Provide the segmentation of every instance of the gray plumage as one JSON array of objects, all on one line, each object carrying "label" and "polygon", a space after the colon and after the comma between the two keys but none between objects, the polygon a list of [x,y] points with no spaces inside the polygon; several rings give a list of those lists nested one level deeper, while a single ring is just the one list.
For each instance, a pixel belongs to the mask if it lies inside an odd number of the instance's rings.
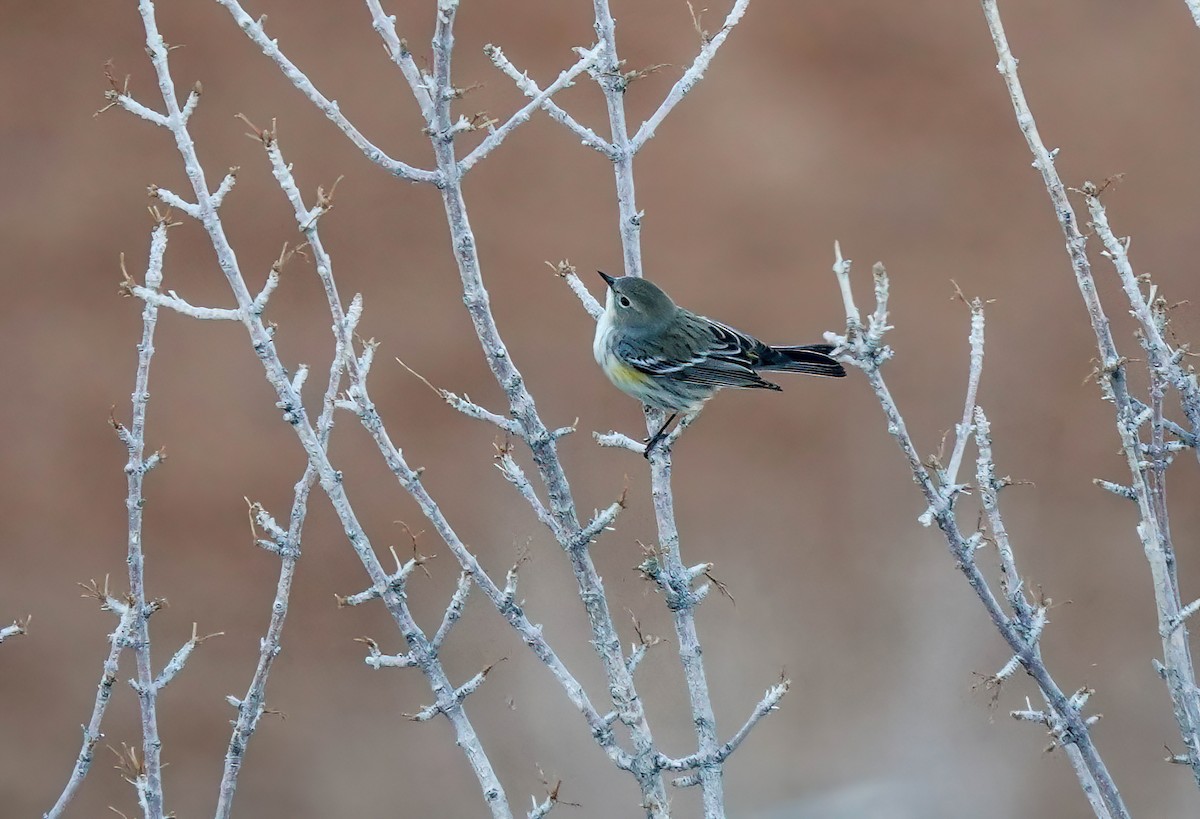
[{"label": "gray plumage", "polygon": [[601,273],[609,287],[605,312],[598,323],[594,346],[595,358],[616,386],[650,406],[673,412],[693,412],[723,387],[781,390],[778,385],[761,377],[760,372],[793,372],[832,377],[845,376],[844,367],[828,355],[833,349],[832,345],[771,346],[725,324],[696,314],[676,305],[664,291],[645,279],[630,277],[614,278]]}]

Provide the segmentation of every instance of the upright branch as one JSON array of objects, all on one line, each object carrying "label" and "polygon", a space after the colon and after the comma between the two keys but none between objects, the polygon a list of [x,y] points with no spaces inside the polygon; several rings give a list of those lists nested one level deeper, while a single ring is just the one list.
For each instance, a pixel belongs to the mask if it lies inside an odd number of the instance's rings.
[{"label": "upright branch", "polygon": [[[549,111],[595,149],[601,140],[560,111],[550,98],[584,69],[609,86],[610,115],[622,117],[610,149],[603,150],[618,166],[618,187],[629,186],[622,205],[627,271],[640,274],[640,251],[635,240],[638,215],[632,211],[632,148],[619,96],[632,77],[620,75],[607,3],[596,3],[598,45],[580,52],[579,61],[543,90],[526,77],[518,83],[531,99],[463,158],[458,157],[456,137],[479,127],[474,121],[452,115],[452,103],[464,93],[452,83],[451,65],[457,0],[439,0],[432,46],[431,71],[421,70],[377,0],[366,0],[373,25],[413,93],[432,144],[437,166],[431,173],[401,168],[402,178],[435,183],[442,195],[467,308],[486,358],[508,400],[510,420],[444,392],[443,396],[457,408],[508,430],[529,447],[547,500],[545,504],[511,460],[503,470],[558,540],[571,561],[593,633],[593,643],[605,668],[617,718],[629,729],[634,749],[625,762],[640,784],[647,816],[666,816],[668,809],[660,762],[632,676],[631,665],[624,656],[588,546],[616,515],[617,505],[597,515],[589,524],[581,524],[555,442],[571,428],[553,430],[543,422],[521,375],[504,344],[492,316],[461,186],[462,177],[540,107]],[[235,0],[218,0],[243,30],[283,72],[286,77],[339,127],[366,156],[384,167],[395,168],[395,161],[382,157],[296,67]],[[692,687],[701,739],[701,784],[705,786],[706,817],[722,815],[719,775],[720,754],[699,659],[698,642],[681,638]],[[721,33],[704,41],[700,57],[664,103],[644,138],[694,85],[747,4],[739,1]],[[668,553],[664,562],[680,605],[679,621],[694,632],[691,608],[704,592],[690,590],[696,575]],[[368,429],[375,429],[377,417],[364,389],[372,348],[348,364],[352,383],[358,382],[342,404],[357,411]],[[411,493],[421,485],[381,433],[374,434],[402,485]],[[669,467],[657,480],[656,507],[669,509]],[[483,585],[465,549],[455,555],[476,581]],[[674,522],[660,526],[660,540],[671,542]],[[498,49],[490,52],[498,65],[511,67]],[[280,399],[290,414],[296,402]],[[203,201],[197,201],[197,214],[205,216]],[[310,460],[319,457],[306,442]],[[423,504],[428,515],[436,510]]]},{"label": "upright branch", "polygon": [[402,589],[397,587],[394,576],[383,568],[348,499],[338,471],[330,464],[320,433],[310,421],[299,392],[301,380],[292,378],[283,364],[274,345],[273,334],[261,318],[267,300],[250,293],[216,208],[183,113],[180,108],[168,64],[168,49],[157,27],[153,1],[140,0],[139,7],[146,33],[147,49],[155,70],[166,111],[155,123],[171,131],[193,192],[195,217],[206,231],[236,303],[236,309],[270,385],[275,390],[284,421],[292,427],[316,471],[318,482],[330,499],[351,544],[367,572],[375,595],[382,600],[412,651],[415,661],[435,693],[437,711],[449,720],[475,774],[493,817],[504,819],[511,816],[506,797],[462,705],[435,652],[430,651],[428,638],[411,617]]},{"label": "upright branch", "polygon": [[[288,611],[291,588],[299,557],[310,492],[317,478],[317,467],[309,462],[295,486],[287,530],[283,529],[260,504],[250,504],[251,524],[266,535],[256,539],[257,545],[280,556],[280,568],[267,631],[261,640],[258,663],[246,693],[241,699],[231,696],[227,700],[238,710],[226,753],[215,817],[219,819],[227,819],[232,809],[232,802],[247,745],[266,709],[265,698],[266,683],[275,659],[282,652],[282,632]],[[334,325],[334,352],[320,414],[317,420],[317,433],[321,447],[327,453],[337,396],[350,353],[346,344],[361,313],[360,308],[343,317],[341,325]],[[299,392],[300,386],[294,379],[293,384]]]},{"label": "upright branch", "polygon": [[[702,660],[702,654],[693,609],[704,598],[705,586],[693,591],[695,576],[689,573],[682,558],[672,502],[670,438],[650,455],[651,482],[662,561],[662,577],[673,616],[698,744],[698,754],[706,760],[693,778],[681,784],[700,784],[705,819],[724,816],[723,767],[718,751],[717,727]],[[616,25],[608,0],[593,0],[596,33],[605,50],[592,74],[604,95],[611,134],[610,158],[613,165],[625,275],[643,276],[640,236],[643,212],[637,209],[633,162],[635,154],[642,148],[668,114],[696,84],[728,34],[744,14],[749,0],[736,1],[718,35],[705,39],[699,55],[652,115],[631,138],[625,110],[625,94],[635,74],[622,74],[616,39]],[[651,434],[662,426],[662,412],[646,407],[647,430]],[[675,432],[676,437],[684,429],[681,425]]]},{"label": "upright branch", "polygon": [[[146,594],[142,529],[144,504],[143,487],[145,474],[152,466],[144,455],[150,369],[159,307],[151,301],[145,301],[142,312],[143,330],[137,349],[138,355],[130,423],[128,427],[113,419],[112,424],[126,448],[128,456],[125,468],[128,489],[126,502],[128,531],[127,556],[130,596],[129,642],[135,656],[137,671],[135,688],[139,699],[142,735],[143,769],[134,781],[146,819],[162,819],[164,812],[161,776],[161,741],[158,734],[157,711],[157,688],[151,660],[148,619],[151,611]],[[163,279],[163,261],[167,244],[168,219],[160,215],[152,235],[149,262],[145,278],[145,288],[151,292],[158,292]]]},{"label": "upright branch", "polygon": [[[349,382],[343,398],[334,403],[355,413],[378,447],[381,455],[401,486],[415,501],[464,570],[466,576],[477,585],[562,685],[569,698],[581,712],[598,743],[620,767],[629,765],[606,723],[591,703],[583,689],[543,637],[541,627],[531,623],[515,601],[515,566],[511,576],[512,592],[501,589],[483,569],[474,555],[460,539],[422,483],[420,471],[409,466],[400,448],[394,444],[369,394],[367,379],[374,356],[374,345],[368,341],[360,357],[350,349],[356,315],[354,305],[348,315],[343,309],[333,277],[333,262],[320,237],[319,220],[323,206],[320,202],[312,208],[306,207],[290,168],[283,159],[277,136],[265,142],[272,172],[293,209],[296,221],[304,235],[327,299],[339,348],[348,348],[345,365]],[[458,620],[469,586],[461,584],[451,600],[441,625],[431,642],[432,650],[439,650],[454,623]],[[471,417],[497,420],[507,432],[517,433],[508,427],[511,422],[442,390],[449,403]],[[606,520],[610,522],[616,516],[614,511]],[[361,307],[361,301],[356,298],[354,304]]]},{"label": "upright branch", "polygon": [[[643,213],[637,209],[633,169],[634,148],[631,142],[626,119],[624,95],[631,79],[621,73],[615,33],[616,24],[607,0],[593,0],[595,28],[599,40],[606,48],[592,75],[604,95],[610,128],[611,160],[613,165],[618,209],[618,229],[622,244],[625,275],[639,277],[643,275],[640,241],[641,222]],[[654,424],[661,424],[661,418],[656,417]]]},{"label": "upright branch", "polygon": [[[894,353],[883,341],[888,325],[889,280],[881,263],[873,269],[876,306],[865,325],[854,301],[850,281],[850,264],[836,244],[834,270],[843,298],[847,320],[845,335],[826,333],[826,339],[838,347],[844,359],[863,371],[885,414],[888,432],[895,438],[928,505],[926,515],[941,529],[952,557],[1014,656],[988,683],[998,687],[1020,667],[1035,681],[1047,706],[1046,711],[1025,710],[1012,713],[1015,718],[1037,721],[1049,730],[1056,744],[1064,748],[1096,816],[1102,819],[1127,819],[1129,812],[1090,735],[1090,726],[1098,717],[1085,717],[1081,711],[1090,693],[1086,688],[1068,697],[1050,675],[1040,652],[1040,638],[1046,622],[1046,605],[1031,603],[1026,596],[997,506],[997,492],[1007,481],[996,477],[988,422],[979,406],[970,406],[971,428],[977,438],[979,487],[999,553],[1007,610],[994,593],[977,561],[977,552],[986,541],[983,531],[966,536],[959,525],[956,503],[964,488],[943,472],[943,481],[935,481],[920,457],[882,375],[881,367]],[[974,303],[971,366],[969,400],[978,384],[982,362],[983,319],[982,306]]]},{"label": "upright branch", "polygon": [[[654,795],[646,801],[665,806],[660,777],[652,764],[655,752],[641,705],[627,670],[598,574],[588,554],[566,478],[557,457],[554,434],[541,420],[521,376],[504,347],[490,313],[461,190],[461,170],[454,153],[454,138],[462,131],[451,118],[450,102],[462,95],[450,82],[450,57],[453,45],[453,20],[457,3],[443,1],[439,6],[434,42],[433,73],[425,75],[411,66],[397,39],[391,52],[411,86],[421,108],[429,115],[426,124],[438,162],[436,183],[441,190],[451,228],[453,245],[464,284],[464,298],[493,372],[509,398],[511,416],[520,425],[521,437],[530,447],[550,499],[550,513],[556,522],[556,536],[571,555],[593,630],[593,643],[604,662],[622,721],[629,727],[638,748],[636,760],[631,766],[646,792]],[[246,33],[272,57],[292,82],[314,102],[324,99],[264,35],[261,24],[251,21],[236,2],[221,0]],[[392,21],[372,8],[376,25],[387,45],[391,40]],[[356,141],[370,157],[370,150]]]},{"label": "upright branch", "polygon": [[102,609],[117,612],[119,619],[117,627],[109,636],[110,649],[104,662],[91,715],[87,724],[83,726],[83,741],[75,764],[64,789],[51,809],[43,815],[43,819],[58,819],[62,816],[89,772],[94,759],[94,748],[102,737],[101,728],[104,715],[112,694],[113,687],[118,678],[120,654],[131,645],[130,631],[133,619],[134,607],[109,595],[106,581],[103,590],[94,582],[89,585],[83,585],[85,596],[100,600]]},{"label": "upright branch", "polygon": [[[547,510],[552,532],[570,559],[592,633],[592,643],[604,668],[619,720],[629,729],[634,748],[630,769],[638,782],[647,816],[667,816],[667,800],[660,773],[653,764],[657,753],[645,711],[627,666],[598,571],[592,560],[566,474],[558,456],[556,438],[540,416],[523,377],[504,344],[492,314],[461,183],[461,168],[456,157],[451,103],[457,97],[451,71],[454,40],[454,24],[458,3],[454,0],[440,0],[432,45],[433,54],[431,84],[434,91],[434,107],[428,128],[438,167],[446,183],[440,188],[467,309],[488,365],[507,399],[510,413],[521,429],[520,437],[529,448],[548,499]],[[600,61],[607,59],[608,44],[599,54]]]},{"label": "upright branch", "polygon": [[[1151,303],[1142,294],[1127,257],[1127,246],[1114,237],[1099,199],[1101,189],[1088,182],[1083,189],[1093,223],[1120,278],[1133,315],[1139,323],[1150,372],[1151,394],[1148,404],[1132,397],[1125,372],[1128,359],[1120,355],[1101,303],[1086,250],[1086,238],[1079,228],[1076,214],[1055,165],[1057,150],[1049,151],[1042,140],[1017,74],[1017,60],[1012,56],[995,0],[983,0],[983,10],[999,60],[996,68],[1004,79],[1019,126],[1041,175],[1065,239],[1068,256],[1096,338],[1099,360],[1096,376],[1104,398],[1114,404],[1117,428],[1133,482],[1126,495],[1137,501],[1140,519],[1136,529],[1150,566],[1163,648],[1160,676],[1166,681],[1185,751],[1172,760],[1188,765],[1200,788],[1200,691],[1197,687],[1177,578],[1166,511],[1164,470],[1169,457],[1164,438],[1167,425],[1161,408],[1165,385],[1176,387],[1190,430],[1185,430],[1180,443],[1195,445],[1200,421],[1200,402],[1195,375],[1184,370],[1180,364],[1186,349],[1172,350],[1162,337],[1163,316],[1155,317]],[[1140,428],[1147,420],[1152,422],[1151,443],[1142,443]]]}]

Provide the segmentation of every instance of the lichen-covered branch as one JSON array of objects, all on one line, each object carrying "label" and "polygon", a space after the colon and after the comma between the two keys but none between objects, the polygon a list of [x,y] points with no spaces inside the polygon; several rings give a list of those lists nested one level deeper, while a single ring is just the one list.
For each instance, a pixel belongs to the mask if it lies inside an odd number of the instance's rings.
[{"label": "lichen-covered branch", "polygon": [[[1181,603],[1166,512],[1164,474],[1167,456],[1163,437],[1166,426],[1162,413],[1162,391],[1167,383],[1177,388],[1193,435],[1199,430],[1200,408],[1195,376],[1184,372],[1174,351],[1162,339],[1160,322],[1141,293],[1127,258],[1127,248],[1113,236],[1099,201],[1100,189],[1089,183],[1083,189],[1097,231],[1121,279],[1134,317],[1138,319],[1149,360],[1152,393],[1149,407],[1131,397],[1126,376],[1126,359],[1120,356],[1099,296],[1086,250],[1086,239],[1079,227],[1075,212],[1055,165],[1055,152],[1046,148],[1025,97],[995,0],[983,0],[982,6],[998,57],[997,69],[1005,81],[1016,118],[1039,171],[1065,239],[1069,259],[1095,335],[1100,361],[1096,376],[1104,397],[1115,405],[1117,427],[1132,479],[1131,490],[1139,508],[1140,521],[1136,529],[1151,569],[1163,647],[1162,673],[1174,706],[1175,717],[1186,749],[1180,760],[1186,762],[1200,788],[1200,698],[1186,628],[1180,615]],[[1148,448],[1141,441],[1139,427],[1146,421],[1153,421],[1152,440]]]},{"label": "lichen-covered branch", "polygon": [[0,644],[12,637],[27,634],[30,620],[28,616],[23,620],[14,620],[11,625],[0,628]]},{"label": "lichen-covered branch", "polygon": [[[631,769],[643,793],[643,806],[649,816],[666,816],[667,805],[661,777],[653,762],[656,752],[648,720],[625,660],[600,578],[588,550],[589,543],[578,535],[582,531],[569,483],[558,456],[555,437],[539,415],[532,395],[503,341],[493,318],[462,190],[454,141],[445,137],[452,127],[451,104],[454,87],[451,78],[454,21],[458,5],[454,0],[440,0],[433,41],[434,116],[429,126],[438,168],[445,181],[441,191],[467,309],[492,373],[507,397],[511,415],[519,423],[548,497],[548,509],[558,531],[558,539],[571,561],[592,632],[594,646],[603,665],[620,719],[630,732],[634,748]],[[611,46],[606,42],[597,66],[610,59]]]},{"label": "lichen-covered branch", "polygon": [[[674,85],[657,109],[641,126],[629,142],[634,153],[640,151],[666,117],[701,80],[711,61],[731,31],[743,17],[749,5],[749,0],[736,0],[721,28],[715,35],[709,36],[707,32],[701,32],[702,40],[702,48],[692,64]],[[695,23],[699,29],[699,20]]]},{"label": "lichen-covered branch", "polygon": [[105,712],[118,676],[120,654],[129,645],[133,614],[133,607],[114,600],[115,606],[106,603],[104,607],[117,612],[119,616],[118,626],[109,637],[110,647],[109,652],[103,664],[95,702],[88,722],[83,728],[83,741],[75,764],[64,789],[52,808],[43,815],[44,819],[60,819],[89,772],[94,759],[94,748],[102,737],[101,726]]},{"label": "lichen-covered branch", "polygon": [[485,53],[499,69],[515,83],[525,96],[540,100],[540,104],[550,117],[570,130],[579,138],[581,143],[606,156],[611,158],[612,146],[590,129],[584,126],[542,92],[541,88],[525,73],[519,71],[508,59],[499,47],[489,44],[484,49]]},{"label": "lichen-covered branch", "polygon": [[[694,593],[680,551],[678,531],[675,522],[671,482],[671,448],[673,438],[650,454],[651,483],[662,561],[662,576],[671,598],[679,602],[672,610],[697,738],[702,763],[696,773],[700,785],[705,819],[718,819],[725,816],[721,761],[718,752],[717,730],[693,610],[703,595]],[[595,27],[601,43],[607,47],[592,75],[604,94],[609,120],[620,234],[626,275],[643,276],[640,236],[642,212],[637,209],[633,164],[634,155],[678,102],[698,82],[713,55],[745,11],[748,0],[737,0],[718,35],[705,43],[694,64],[674,86],[668,96],[632,139],[628,130],[624,99],[631,77],[622,74],[615,33],[616,25],[607,0],[593,0]],[[662,425],[662,412],[646,408],[647,428],[651,434]]]},{"label": "lichen-covered branch", "polygon": [[[660,762],[665,770],[680,771],[699,769],[723,762],[731,756],[748,736],[751,730],[766,716],[778,708],[779,703],[790,688],[791,680],[784,679],[769,689],[755,707],[750,716],[739,730],[727,742],[705,753],[699,753],[678,759],[664,759]],[[675,780],[675,786],[686,786],[700,784],[699,774],[693,774],[694,781]]]},{"label": "lichen-covered branch", "polygon": [[1196,25],[1200,28],[1200,0],[1186,0],[1186,3]]},{"label": "lichen-covered branch", "polygon": [[[232,802],[248,742],[265,710],[265,689],[275,658],[282,652],[282,632],[287,616],[292,584],[301,549],[301,541],[310,492],[317,478],[317,468],[310,462],[295,486],[287,530],[282,529],[261,505],[253,504],[251,511],[257,525],[265,530],[269,544],[282,560],[267,630],[260,642],[259,658],[246,694],[240,698],[228,697],[237,712],[225,757],[215,819],[227,819],[232,809]],[[334,332],[335,349],[321,411],[317,421],[317,432],[322,448],[327,451],[329,437],[332,430],[336,396],[339,390],[349,353],[344,341],[354,330],[354,324],[361,311],[353,311]]]},{"label": "lichen-covered branch", "polygon": [[[836,260],[833,268],[842,294],[847,318],[846,334],[826,333],[826,339],[838,347],[845,360],[863,371],[884,412],[888,431],[896,440],[929,507],[928,514],[943,533],[951,555],[1015,657],[990,681],[998,686],[1021,666],[1037,685],[1048,707],[1043,722],[1071,759],[1082,789],[1100,819],[1127,819],[1129,815],[1118,790],[1090,735],[1091,717],[1082,716],[1083,699],[1068,697],[1051,676],[1040,653],[1040,636],[1045,623],[1045,607],[1032,605],[1026,598],[998,512],[995,493],[1005,484],[996,478],[987,419],[978,407],[971,408],[979,458],[977,474],[1001,557],[1005,596],[1013,613],[1005,612],[977,562],[977,553],[984,540],[982,531],[966,537],[960,528],[955,504],[962,487],[946,481],[940,487],[923,463],[881,373],[881,365],[893,355],[882,339],[889,329],[887,304],[890,284],[882,264],[874,266],[875,308],[865,326],[851,292],[849,261],[842,258],[840,247],[835,247]],[[970,381],[978,382],[983,355],[972,352]],[[982,342],[982,309],[972,313],[981,326],[971,334]]]},{"label": "lichen-covered branch", "polygon": [[[383,568],[348,499],[338,473],[330,463],[318,431],[309,420],[297,388],[276,352],[272,335],[258,313],[218,214],[212,203],[205,175],[175,95],[175,89],[168,65],[168,50],[156,24],[154,4],[149,0],[138,2],[146,32],[147,47],[167,112],[164,125],[173,135],[196,199],[197,217],[209,236],[220,267],[230,287],[255,352],[263,367],[268,381],[275,390],[283,417],[299,437],[310,463],[316,468],[318,481],[330,499],[349,540],[391,616],[418,658],[417,663],[436,695],[439,709],[453,725],[458,743],[468,758],[491,812],[496,819],[512,817],[503,789],[460,702],[454,699],[454,690],[422,630],[413,620],[401,591],[389,585],[389,575]],[[261,34],[261,27],[251,26]]]},{"label": "lichen-covered branch", "polygon": [[322,113],[370,160],[394,176],[412,182],[439,183],[438,175],[433,172],[417,168],[390,157],[363,135],[341,111],[338,102],[325,97],[281,51],[276,40],[268,37],[260,20],[256,20],[247,13],[236,0],[216,0],[232,15],[237,24],[250,39],[277,65],[280,70],[309,100]]},{"label": "lichen-covered branch", "polygon": [[[158,310],[157,305],[147,300],[142,310],[143,330],[138,352],[130,425],[126,427],[113,419],[113,425],[127,450],[128,458],[125,468],[127,479],[128,569],[130,596],[129,644],[133,651],[137,668],[135,688],[139,699],[143,750],[142,774],[134,781],[147,819],[162,819],[164,812],[161,772],[161,741],[158,734],[157,711],[157,690],[151,659],[142,528],[144,503],[143,482],[147,470],[144,448],[147,408],[149,397],[149,380]],[[160,218],[153,232],[145,282],[148,292],[158,292],[163,278],[163,259],[166,251],[168,222]]]},{"label": "lichen-covered branch", "polygon": [[549,101],[559,91],[572,85],[576,77],[593,66],[605,46],[601,45],[583,53],[574,66],[560,73],[559,77],[545,89],[534,94],[532,100],[512,115],[503,125],[491,131],[481,143],[459,162],[460,173],[464,174],[498,147],[513,130],[528,121],[535,111]]},{"label": "lichen-covered branch", "polygon": [[[510,459],[504,472],[552,531],[572,563],[619,720],[629,729],[634,752],[625,752],[612,740],[608,720],[593,709],[577,684],[514,603],[516,573],[511,573],[503,591],[491,581],[456,537],[384,431],[365,389],[374,345],[346,358],[351,387],[334,405],[355,409],[404,488],[415,497],[470,576],[556,675],[614,761],[637,777],[648,817],[669,815],[658,753],[632,679],[633,663],[624,656],[588,546],[614,519],[622,504],[613,504],[582,525],[556,450],[556,441],[571,428],[553,430],[544,423],[492,319],[461,187],[462,175],[491,152],[539,107],[548,111],[594,148],[604,149],[618,167],[618,187],[628,186],[627,204],[632,207],[632,143],[623,123],[623,101],[610,95],[610,116],[622,117],[621,137],[608,146],[559,109],[550,98],[584,69],[621,94],[630,79],[619,74],[608,4],[596,3],[599,45],[580,52],[580,60],[543,91],[525,76],[517,82],[531,100],[462,159],[457,158],[455,138],[477,126],[451,114],[452,101],[462,96],[450,79],[456,0],[438,0],[431,71],[420,70],[378,0],[366,0],[374,27],[417,99],[438,165],[435,171],[421,171],[382,154],[321,94],[235,0],[218,0],[242,29],[281,70],[370,159],[405,180],[433,182],[441,192],[468,311],[491,369],[508,400],[510,420],[457,397],[443,394],[457,409],[505,428],[530,447],[546,501]],[[157,50],[147,35],[167,110],[165,114],[142,109],[119,93],[113,101],[174,132],[196,200],[166,194],[183,212],[204,224],[238,305],[227,314],[210,317],[238,318],[246,327],[288,423],[294,427],[373,584],[347,601],[383,599],[406,637],[410,650],[400,655],[370,654],[380,664],[419,665],[433,685],[439,701],[419,714],[445,713],[452,720],[495,813],[503,797],[498,787],[489,789],[491,770],[465,720],[460,701],[482,680],[482,674],[458,688],[446,688],[435,653],[461,610],[466,591],[455,592],[436,636],[430,641],[411,619],[398,591],[405,578],[383,572],[336,479],[298,395],[303,374],[289,380],[260,317],[276,279],[269,279],[260,299],[251,299],[216,213],[216,199],[228,192],[225,184],[209,195],[185,125],[197,102],[192,96],[180,110],[166,68],[166,49]],[[677,626],[700,736],[699,776],[705,792],[705,816],[724,816],[720,780],[720,753],[691,611],[704,592],[690,589],[696,578],[679,559],[670,498],[668,457],[657,473],[655,499],[664,551],[662,582],[678,605]],[[296,210],[298,223],[313,250],[337,328],[342,311],[326,255],[314,230],[325,203],[308,210],[273,158],[276,175]],[[704,42],[700,54],[645,127],[644,140],[701,76],[713,54],[745,10],[746,0],[738,0],[722,31]],[[286,557],[298,554],[298,546],[271,536],[264,547]],[[626,258],[638,261],[631,272],[640,274],[640,248],[626,243]],[[497,49],[494,61],[512,77],[516,72]],[[199,311],[171,294],[170,308]],[[636,231],[637,213],[622,228]],[[273,136],[260,131],[270,152]]]}]

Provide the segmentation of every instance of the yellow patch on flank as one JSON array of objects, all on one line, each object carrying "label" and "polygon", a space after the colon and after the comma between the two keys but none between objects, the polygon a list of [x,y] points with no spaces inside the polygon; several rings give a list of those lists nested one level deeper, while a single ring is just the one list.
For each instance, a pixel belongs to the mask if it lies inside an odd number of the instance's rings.
[{"label": "yellow patch on flank", "polygon": [[615,357],[611,356],[605,369],[610,379],[619,387],[623,389],[632,389],[649,384],[652,380],[651,376],[626,364]]}]

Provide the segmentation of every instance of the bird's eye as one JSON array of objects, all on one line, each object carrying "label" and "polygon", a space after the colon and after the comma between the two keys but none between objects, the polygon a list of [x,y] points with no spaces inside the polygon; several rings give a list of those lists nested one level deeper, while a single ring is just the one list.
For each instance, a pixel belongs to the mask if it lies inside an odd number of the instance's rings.
[{"label": "bird's eye", "polygon": [[618,302],[621,306],[627,308],[631,306],[631,302],[629,298],[623,295],[619,297]]}]

